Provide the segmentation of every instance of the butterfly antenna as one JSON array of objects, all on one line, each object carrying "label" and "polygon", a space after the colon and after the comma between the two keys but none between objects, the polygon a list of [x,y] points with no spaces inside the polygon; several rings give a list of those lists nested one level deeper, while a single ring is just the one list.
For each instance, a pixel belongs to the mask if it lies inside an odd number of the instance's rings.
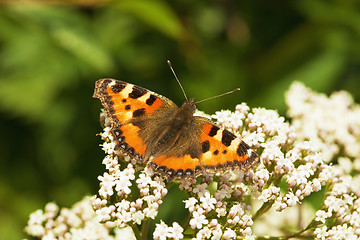
[{"label": "butterfly antenna", "polygon": [[172,72],[180,87],[185,97],[186,101],[188,101],[188,99],[184,90],[174,70],[171,64],[170,60],[167,60],[167,62]]},{"label": "butterfly antenna", "polygon": [[235,92],[240,91],[240,88],[237,88],[233,90],[219,95],[208,98],[195,102],[195,104],[206,101],[212,99],[220,97],[226,95],[231,94]]}]

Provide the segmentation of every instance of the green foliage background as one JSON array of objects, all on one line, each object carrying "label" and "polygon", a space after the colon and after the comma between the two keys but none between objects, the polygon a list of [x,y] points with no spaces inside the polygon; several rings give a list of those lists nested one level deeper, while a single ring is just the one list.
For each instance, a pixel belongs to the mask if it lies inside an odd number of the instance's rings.
[{"label": "green foliage background", "polygon": [[[208,113],[223,109],[234,109],[235,105],[244,101],[253,107],[264,107],[277,109],[281,114],[285,114],[284,92],[293,80],[302,81],[315,90],[328,93],[341,88],[351,92],[358,102],[360,95],[360,4],[357,0],[248,1],[136,0],[90,2],[83,0],[52,3],[48,1],[21,3],[0,3],[0,236],[5,239],[19,239],[24,237],[23,229],[30,213],[51,201],[55,201],[61,206],[69,207],[86,195],[95,194],[98,187],[97,177],[104,169],[101,163],[104,155],[99,146],[101,142],[96,133],[101,131],[99,120],[100,102],[92,97],[95,80],[105,77],[113,77],[145,87],[168,97],[180,106],[185,99],[165,62],[170,59],[188,95],[199,100],[240,87],[241,92],[199,104],[198,108]],[[167,219],[185,214],[170,212],[175,209],[172,204],[179,194],[169,194],[161,216]]]}]

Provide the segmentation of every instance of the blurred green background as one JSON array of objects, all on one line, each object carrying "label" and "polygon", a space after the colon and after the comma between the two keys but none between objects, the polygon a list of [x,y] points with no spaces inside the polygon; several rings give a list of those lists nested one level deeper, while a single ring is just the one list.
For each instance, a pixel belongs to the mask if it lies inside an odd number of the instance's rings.
[{"label": "blurred green background", "polygon": [[[100,138],[96,135],[101,129],[98,119],[101,106],[99,100],[92,98],[94,83],[98,78],[113,77],[139,85],[166,96],[181,106],[184,98],[166,63],[170,59],[188,95],[198,100],[213,96],[238,87],[243,89],[238,93],[199,104],[198,108],[208,113],[223,109],[234,109],[235,105],[244,101],[252,107],[264,107],[276,109],[282,114],[286,113],[284,93],[292,81],[299,80],[315,90],[327,93],[342,89],[349,91],[359,103],[360,95],[360,4],[359,0],[243,1],[144,0],[102,1],[72,0],[74,1],[0,2],[0,235],[2,239],[20,239],[24,236],[23,229],[30,213],[43,206],[50,201],[55,201],[61,206],[69,207],[86,195],[95,194],[98,188],[97,176],[105,169],[101,164],[104,154],[99,146]],[[172,208],[163,208],[166,215]]]}]

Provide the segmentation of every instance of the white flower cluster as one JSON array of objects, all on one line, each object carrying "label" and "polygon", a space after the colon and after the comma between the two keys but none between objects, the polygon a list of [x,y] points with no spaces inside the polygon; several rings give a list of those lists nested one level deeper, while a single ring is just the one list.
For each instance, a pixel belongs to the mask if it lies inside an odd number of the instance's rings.
[{"label": "white flower cluster", "polygon": [[[285,229],[291,233],[278,238],[355,239],[360,239],[360,107],[344,92],[335,93],[328,98],[322,94],[313,93],[297,82],[291,88],[287,95],[287,103],[289,107],[289,116],[294,119],[291,125],[275,111],[257,108],[251,110],[244,102],[236,106],[235,112],[227,111],[216,112],[212,117],[239,137],[257,151],[261,159],[261,166],[244,173],[238,170],[213,173],[204,172],[202,176],[196,179],[184,179],[180,181],[179,188],[188,194],[188,199],[184,200],[184,206],[189,212],[189,220],[182,226],[175,222],[170,226],[162,221],[154,227],[153,238],[157,240],[188,238],[186,239],[254,239],[266,232],[259,230],[264,223],[273,228],[278,228],[276,234],[283,234]],[[147,224],[158,215],[158,209],[168,191],[163,180],[149,169],[142,167],[132,159],[126,158],[122,161],[115,150],[115,144],[109,131],[110,122],[102,112],[104,131],[101,135],[104,141],[103,148],[107,155],[103,161],[107,171],[99,177],[100,185],[98,195],[93,197],[92,204],[96,212],[84,214],[85,210],[58,210],[57,205],[49,204],[45,209],[45,214],[41,209],[31,215],[28,226],[26,230],[30,236],[41,238],[48,235],[50,239],[61,235],[65,239],[73,239],[74,234],[92,235],[91,239],[116,239],[119,230],[131,225],[133,235],[127,239],[146,238],[146,233],[140,233],[137,225]],[[320,191],[324,187],[324,202],[318,202],[320,209],[310,208],[307,199],[314,192]],[[309,217],[299,220],[294,215],[293,206],[298,206],[301,212],[310,212]],[[274,213],[281,215],[274,226]],[[95,222],[95,216],[103,225]],[[103,234],[101,238],[96,238],[97,234]],[[87,227],[94,225],[93,230]],[[108,236],[111,229],[113,234]]]},{"label": "white flower cluster", "polygon": [[335,92],[328,97],[326,95],[313,92],[302,84],[303,83],[293,83],[286,95],[286,100],[288,107],[288,116],[292,118],[292,124],[295,128],[299,139],[308,140],[310,139],[323,155],[325,161],[329,162],[333,161],[336,155],[348,156],[352,159],[360,159],[360,146],[359,142],[360,136],[360,106],[355,104],[350,94],[344,91]]},{"label": "white flower cluster", "polygon": [[176,240],[182,239],[183,237],[183,228],[176,222],[173,223],[172,227],[168,227],[162,220],[160,224],[156,224],[156,227],[154,232],[153,235],[154,240],[165,240],[169,238]]},{"label": "white flower cluster", "polygon": [[335,164],[331,167],[327,167],[326,174],[331,180],[321,209],[316,212],[316,217],[314,223],[309,226],[311,227],[315,226],[315,236],[320,239],[360,239],[360,125],[360,105],[354,103],[350,95],[344,91],[337,92],[332,94],[328,97],[323,94],[316,93],[307,88],[302,83],[294,83],[288,92],[286,100],[289,107],[289,116],[293,118],[293,124],[300,139],[309,139],[313,141],[325,160]]},{"label": "white flower cluster", "polygon": [[[243,140],[249,144],[257,147],[262,150],[261,159],[265,168],[259,168],[245,180],[247,184],[255,184],[254,187],[261,193],[258,199],[268,204],[273,206],[276,210],[281,211],[298,203],[313,192],[318,191],[326,184],[330,177],[328,167],[323,161],[321,155],[317,153],[311,142],[295,142],[296,138],[295,129],[282,117],[275,111],[262,108],[254,108],[251,113],[244,102],[236,107],[236,111],[232,114],[228,111],[223,111],[215,113],[215,118],[227,122],[226,126],[236,125],[240,125],[245,128],[239,129]],[[280,195],[280,182],[285,179],[288,186],[285,192]],[[240,115],[242,124],[238,124]]]},{"label": "white flower cluster", "polygon": [[278,171],[278,176],[281,176],[281,172],[285,173],[284,177],[287,183],[287,192],[281,197],[279,197],[275,200],[274,205],[275,209],[279,211],[283,210],[287,207],[293,206],[301,201],[312,193],[321,190],[321,187],[327,183],[331,177],[329,166],[322,161],[322,157],[311,148],[311,144],[308,142],[301,142],[295,144],[285,155],[281,162],[281,163],[287,162],[283,166],[279,167],[279,162],[276,163],[275,168],[274,175],[276,175],[278,169],[280,169],[280,174]]},{"label": "white flower cluster", "polygon": [[[236,200],[230,200],[229,198],[240,192],[247,192],[246,186],[238,183],[238,178],[231,178],[235,175],[230,173],[217,177],[205,176],[201,184],[193,185],[189,185],[188,181],[182,180],[179,187],[188,191],[193,196],[184,201],[185,207],[189,210],[191,217],[189,224],[194,233],[195,237],[192,239],[234,239],[238,236],[247,236],[247,239],[252,233],[251,226],[253,223],[248,211],[252,207]],[[226,228],[221,224],[226,222]],[[214,184],[214,179],[216,179],[216,184]]]},{"label": "white flower cluster", "polygon": [[[103,163],[106,167],[107,171],[103,175],[98,177],[100,184],[98,195],[93,197],[92,203],[100,222],[105,223],[112,223],[119,227],[124,227],[130,224],[135,223],[139,225],[146,219],[153,219],[157,216],[159,206],[162,202],[162,198],[167,194],[167,190],[163,181],[159,176],[152,178],[153,172],[147,168],[137,177],[135,175],[135,170],[132,163],[128,159],[122,164],[114,150],[114,145],[109,131],[110,127],[105,127],[104,131],[101,135],[104,140],[103,149],[108,155],[104,158]],[[138,194],[133,193],[138,191]]]},{"label": "white flower cluster", "polygon": [[76,204],[70,209],[64,208],[60,209],[55,203],[48,203],[43,211],[40,209],[31,214],[27,225],[25,229],[26,233],[33,238],[48,240],[62,239],[65,240],[83,240],[92,239],[96,240],[105,239],[127,239],[134,239],[133,233],[127,229],[114,229],[113,227],[99,223],[90,203],[90,197],[86,197],[81,201]]},{"label": "white flower cluster", "polygon": [[[321,209],[317,211],[315,221],[319,223],[314,232],[315,236],[319,239],[360,239],[360,198],[351,192],[351,186],[353,182],[351,176],[339,176],[333,180],[336,181],[332,186],[327,196],[324,201]],[[332,224],[326,224],[330,222]]]}]

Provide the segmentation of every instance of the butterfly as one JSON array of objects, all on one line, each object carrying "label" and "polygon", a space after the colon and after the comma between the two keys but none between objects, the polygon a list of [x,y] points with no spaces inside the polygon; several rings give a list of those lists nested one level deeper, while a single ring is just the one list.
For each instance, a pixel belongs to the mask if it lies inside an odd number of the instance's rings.
[{"label": "butterfly", "polygon": [[247,171],[259,164],[259,155],[249,147],[246,143],[229,131],[221,128],[208,118],[193,115],[196,109],[194,97],[186,101],[180,108],[168,98],[146,89],[126,82],[107,78],[97,80],[93,97],[99,98],[111,123],[111,134],[116,144],[115,149],[122,154],[126,155],[140,163],[145,164],[164,177],[169,181],[189,177],[197,177],[204,171],[214,172],[235,169]]}]

